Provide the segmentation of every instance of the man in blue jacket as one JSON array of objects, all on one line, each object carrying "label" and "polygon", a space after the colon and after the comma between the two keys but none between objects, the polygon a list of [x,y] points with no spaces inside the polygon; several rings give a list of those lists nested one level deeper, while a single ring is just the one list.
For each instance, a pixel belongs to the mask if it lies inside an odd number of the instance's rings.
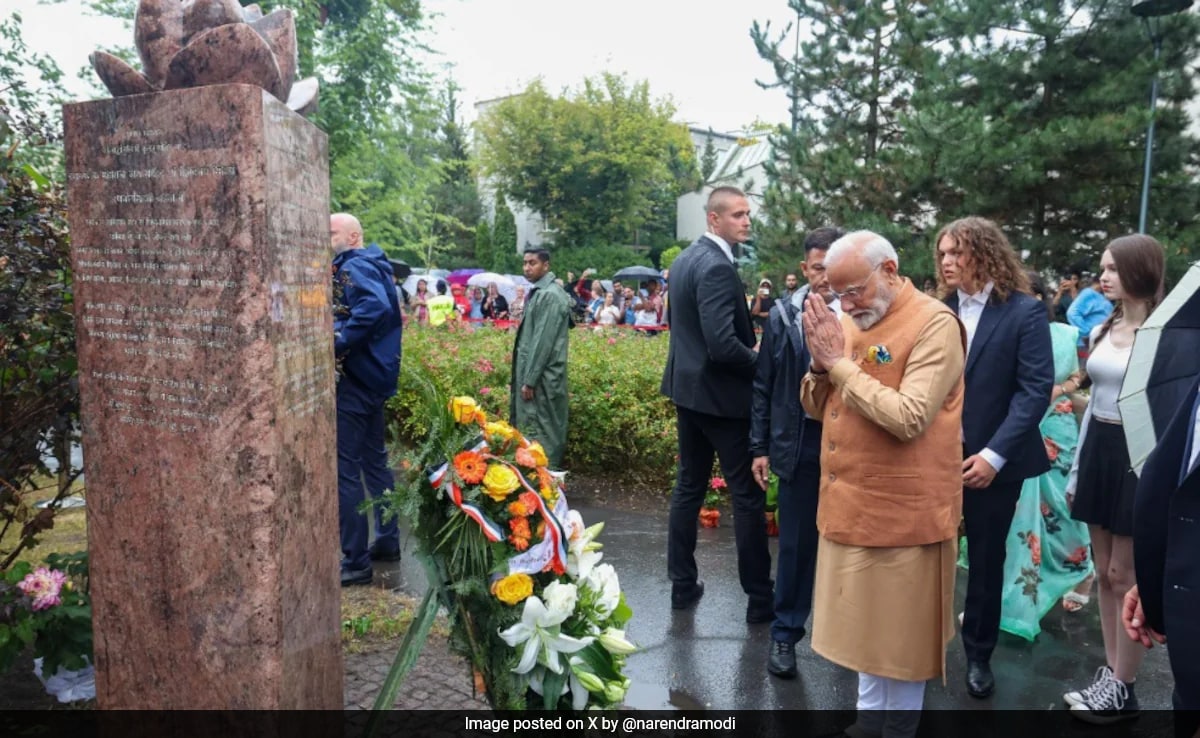
[{"label": "man in blue jacket", "polygon": [[800,266],[809,284],[776,302],[769,311],[759,348],[756,374],[753,385],[750,439],[753,477],[765,491],[770,470],[778,476],[779,549],[774,597],[774,618],[771,629],[772,642],[768,657],[768,672],[780,678],[789,679],[797,676],[795,645],[806,633],[805,624],[810,615],[818,538],[816,519],[820,481],[821,421],[807,416],[799,402],[801,380],[808,370],[811,359],[803,335],[800,316],[804,301],[811,290],[836,307],[823,262],[830,245],[845,233],[839,228],[823,227],[810,232],[803,243],[805,259]]},{"label": "man in blue jacket", "polygon": [[337,419],[339,525],[342,551],[341,578],[342,586],[370,584],[373,577],[372,559],[395,561],[400,557],[398,524],[394,518],[385,521],[381,509],[375,507],[376,543],[368,549],[368,521],[359,508],[364,499],[363,479],[368,497],[376,497],[391,490],[395,482],[387,461],[384,433],[384,402],[396,392],[400,364],[402,320],[389,261],[377,244],[364,248],[362,229],[357,219],[347,213],[332,214],[330,224],[333,252],[335,357],[340,363],[336,395]]}]

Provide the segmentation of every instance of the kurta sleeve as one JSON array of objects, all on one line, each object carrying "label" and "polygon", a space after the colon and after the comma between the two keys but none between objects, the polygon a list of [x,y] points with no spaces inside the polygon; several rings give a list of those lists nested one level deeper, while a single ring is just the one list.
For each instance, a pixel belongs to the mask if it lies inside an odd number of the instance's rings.
[{"label": "kurta sleeve", "polygon": [[828,374],[814,374],[810,371],[803,377],[800,392],[801,403],[808,415],[822,421],[825,407],[831,387]]},{"label": "kurta sleeve", "polygon": [[829,371],[827,384],[838,390],[845,405],[906,443],[921,435],[928,426],[962,375],[965,359],[960,323],[951,313],[938,313],[919,333],[906,365],[899,389],[888,388],[859,368],[857,364],[845,358],[839,360]]}]

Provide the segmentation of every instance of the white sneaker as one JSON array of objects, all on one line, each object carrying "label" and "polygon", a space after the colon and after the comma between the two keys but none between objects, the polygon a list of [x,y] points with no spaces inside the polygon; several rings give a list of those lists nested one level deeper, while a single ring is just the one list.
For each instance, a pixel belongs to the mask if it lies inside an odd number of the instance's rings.
[{"label": "white sneaker", "polygon": [[1103,685],[1109,680],[1114,678],[1112,669],[1106,665],[1101,667],[1096,671],[1093,683],[1087,687],[1081,690],[1069,692],[1063,695],[1064,702],[1069,706],[1081,705],[1086,703],[1092,694],[1103,688]]}]

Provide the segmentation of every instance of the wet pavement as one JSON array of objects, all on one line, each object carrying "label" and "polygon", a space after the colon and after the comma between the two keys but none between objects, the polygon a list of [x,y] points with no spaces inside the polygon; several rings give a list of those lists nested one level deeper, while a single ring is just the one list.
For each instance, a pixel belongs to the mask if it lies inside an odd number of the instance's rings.
[{"label": "wet pavement", "polygon": [[[606,561],[615,566],[633,616],[626,633],[643,649],[629,657],[627,672],[633,683],[626,704],[634,709],[742,709],[755,710],[854,709],[857,685],[856,675],[825,660],[810,649],[807,638],[796,647],[800,678],[785,682],[766,673],[769,625],[747,625],[744,620],[746,599],[738,584],[731,518],[717,529],[701,529],[696,554],[706,593],[696,609],[679,613],[669,608],[670,583],[666,574],[666,512],[652,514],[578,507],[586,523],[607,522],[601,540]],[[946,685],[930,681],[926,694],[926,709],[1062,710],[1061,693],[1090,683],[1093,673],[1104,661],[1095,595],[1081,613],[1069,614],[1056,606],[1042,622],[1043,630],[1034,644],[1004,633],[992,660],[998,690],[989,700],[975,700],[964,689],[965,659],[957,638],[948,648]],[[1139,674],[1137,695],[1143,709],[1169,709],[1172,681],[1164,648],[1156,647],[1148,654]],[[398,566],[376,569],[377,582],[418,596],[424,591],[424,576],[413,556],[406,556]],[[460,698],[470,694],[470,675],[455,665],[464,688],[454,690]],[[957,577],[957,604],[960,611],[966,582],[965,571]],[[355,668],[347,656],[348,679]],[[423,706],[440,707],[434,698]]]}]

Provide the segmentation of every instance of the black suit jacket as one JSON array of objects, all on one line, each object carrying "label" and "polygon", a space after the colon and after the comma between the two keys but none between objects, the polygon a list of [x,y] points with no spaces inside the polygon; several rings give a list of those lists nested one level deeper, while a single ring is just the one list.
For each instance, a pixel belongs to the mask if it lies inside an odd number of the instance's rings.
[{"label": "black suit jacket", "polygon": [[[1040,301],[1023,293],[1011,293],[1003,303],[993,293],[980,318],[965,366],[965,392],[962,422],[967,455],[974,455],[987,447],[1007,460],[993,483],[1015,482],[1044,473],[1050,467],[1039,425],[1047,409],[1054,380],[1053,352],[1046,310]],[[956,292],[944,301],[957,315],[960,303]]]},{"label": "black suit jacket", "polygon": [[742,286],[735,267],[715,242],[702,236],[681,253],[672,264],[668,290],[669,352],[660,391],[679,406],[703,413],[730,418],[749,418],[751,409],[751,387],[756,365],[755,338]]},{"label": "black suit jacket", "polygon": [[1191,388],[1145,463],[1139,480],[1134,507],[1134,553],[1137,582],[1148,627],[1169,635],[1173,664],[1177,648],[1190,647],[1193,664],[1200,670],[1200,518],[1200,471],[1193,470],[1180,484],[1180,477],[1189,429],[1193,421],[1192,411],[1200,383],[1200,379]]}]

